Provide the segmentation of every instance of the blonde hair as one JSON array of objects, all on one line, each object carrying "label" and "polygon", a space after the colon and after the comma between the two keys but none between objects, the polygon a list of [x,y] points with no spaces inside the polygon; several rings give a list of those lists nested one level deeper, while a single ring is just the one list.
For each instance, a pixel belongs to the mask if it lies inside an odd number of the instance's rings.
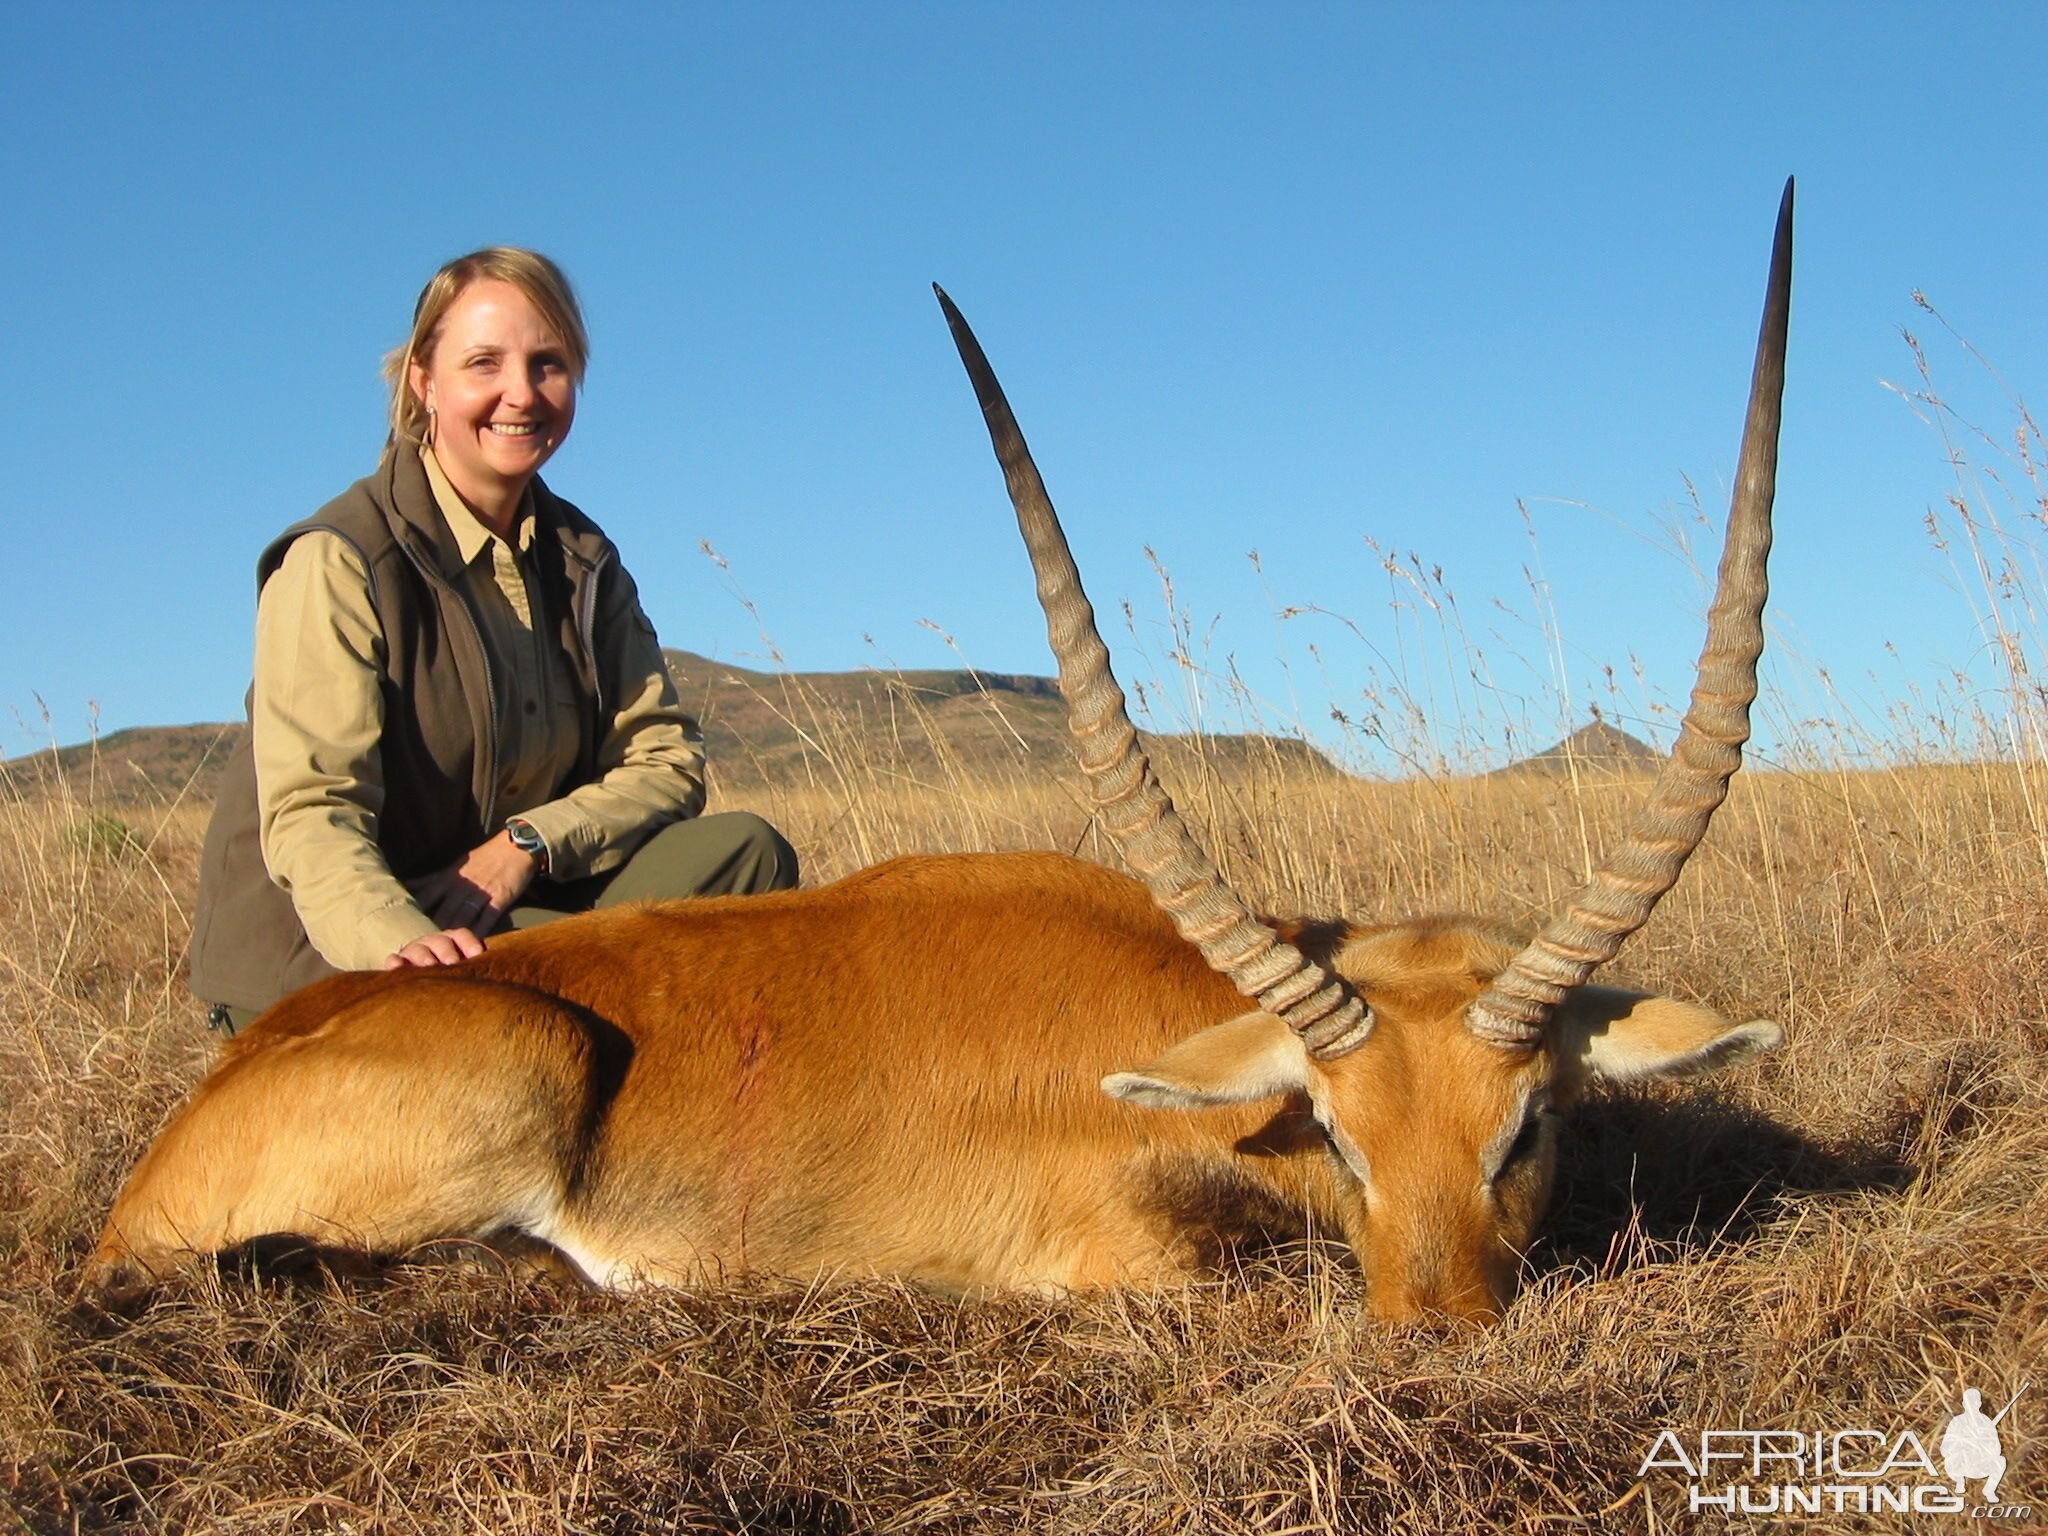
[{"label": "blonde hair", "polygon": [[412,364],[430,359],[447,309],[471,284],[492,279],[507,282],[520,290],[562,340],[573,382],[580,390],[588,358],[588,338],[580,307],[567,277],[550,258],[527,248],[496,246],[472,252],[445,263],[425,285],[416,304],[410,335],[405,343],[386,354],[382,370],[390,389],[388,449],[402,442],[417,446],[425,441],[430,417],[409,383]]}]

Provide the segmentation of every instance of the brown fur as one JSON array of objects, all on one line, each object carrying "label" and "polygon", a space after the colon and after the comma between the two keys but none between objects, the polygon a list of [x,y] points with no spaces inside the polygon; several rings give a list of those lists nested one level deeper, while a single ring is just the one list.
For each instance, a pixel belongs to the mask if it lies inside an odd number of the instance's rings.
[{"label": "brown fur", "polygon": [[[744,1269],[798,1276],[896,1274],[959,1289],[1151,1284],[1246,1247],[1318,1233],[1344,1236],[1367,1271],[1376,1313],[1489,1315],[1505,1303],[1548,1192],[1552,1139],[1491,1182],[1480,1164],[1513,1135],[1532,1093],[1562,1105],[1576,1089],[1586,1041],[1630,1034],[1635,1014],[1656,1019],[1667,1055],[1726,1040],[1729,1026],[1705,1012],[1599,989],[1591,1023],[1559,1029],[1560,1051],[1512,1052],[1477,1041],[1461,1027],[1464,1009],[1512,950],[1512,940],[1468,921],[1436,918],[1379,927],[1280,925],[1353,979],[1379,1017],[1366,1048],[1320,1065],[1210,972],[1128,878],[1066,857],[1041,853],[897,859],[819,890],[659,905],[588,915],[493,941],[483,958],[447,970],[340,976],[288,998],[235,1042],[130,1176],[91,1262],[86,1285],[104,1295],[140,1287],[195,1257],[280,1233],[379,1252],[514,1229],[554,1245],[598,1284],[682,1283]],[[1106,1074],[1186,1098],[1200,1106],[1159,1109],[1116,1100],[1097,1086]]]}]

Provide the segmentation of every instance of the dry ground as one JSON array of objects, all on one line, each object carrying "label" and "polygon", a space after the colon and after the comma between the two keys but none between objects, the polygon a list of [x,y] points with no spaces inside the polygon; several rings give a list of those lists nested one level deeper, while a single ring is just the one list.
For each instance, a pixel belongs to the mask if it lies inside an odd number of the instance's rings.
[{"label": "dry ground", "polygon": [[[1351,1272],[1307,1259],[1163,1294],[957,1301],[883,1285],[607,1297],[426,1263],[375,1276],[226,1274],[168,1291],[135,1318],[105,1319],[70,1306],[77,1269],[120,1178],[212,1054],[197,1007],[177,982],[204,808],[108,811],[0,791],[0,1523],[40,1531],[1436,1531],[1712,1528],[1686,1510],[1683,1476],[1637,1472],[1658,1431],[1721,1427],[1914,1430],[1931,1448],[1964,1385],[2000,1405],[2031,1376],[2035,1385],[2004,1422],[2009,1496],[2048,1510],[2048,850],[2038,814],[2048,779],[2006,766],[1747,776],[1680,886],[1616,968],[1744,1016],[1779,1017],[1790,1041],[1775,1059],[1707,1088],[1614,1095],[1578,1116],[1553,1220],[1520,1303],[1490,1332],[1444,1334],[1367,1323]],[[1274,759],[1265,769],[1184,783],[1182,796],[1249,893],[1275,907],[1355,915],[1461,907],[1534,922],[1621,822],[1640,784],[1501,779],[1370,785]],[[868,764],[754,802],[789,830],[819,880],[899,851],[1055,845],[1099,856],[1064,774],[921,775]],[[1916,1517],[1826,1514],[1805,1530],[1907,1530]],[[1923,1528],[1999,1527],[1923,1516]]]}]

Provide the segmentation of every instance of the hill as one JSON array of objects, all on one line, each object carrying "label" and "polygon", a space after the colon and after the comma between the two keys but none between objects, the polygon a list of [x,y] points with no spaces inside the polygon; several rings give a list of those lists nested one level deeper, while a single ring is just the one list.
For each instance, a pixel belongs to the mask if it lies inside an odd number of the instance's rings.
[{"label": "hill", "polygon": [[[1072,762],[1063,701],[1051,677],[967,671],[769,672],[719,662],[689,651],[665,652],[685,706],[702,724],[715,779],[723,790],[739,791],[825,768],[887,760],[890,773],[1068,773]],[[246,726],[237,722],[129,728],[86,743],[0,761],[7,791],[40,798],[61,782],[74,797],[112,804],[166,804],[180,798],[209,802]],[[1176,758],[1198,751],[1210,768],[1227,772],[1252,756],[1305,770],[1337,771],[1310,743],[1291,737],[1216,735],[1147,739],[1169,773]]]},{"label": "hill", "polygon": [[1574,774],[1613,777],[1631,776],[1659,768],[1666,756],[1627,732],[1598,718],[1547,749],[1495,770],[1486,777],[1568,777]]},{"label": "hill", "polygon": [[[738,795],[791,777],[886,762],[889,775],[1069,773],[1072,761],[1063,700],[1053,677],[968,670],[780,672],[753,669],[679,650],[665,652],[685,706],[702,723],[715,783]],[[212,800],[223,768],[246,727],[240,722],[128,728],[85,743],[0,761],[0,789],[29,797],[49,794],[60,776],[68,794],[95,802],[133,805]],[[1145,737],[1169,784],[1180,780],[1197,754],[1207,770],[1228,774],[1250,761],[1308,772],[1341,773],[1311,742],[1288,736],[1213,734]],[[1658,768],[1664,755],[1624,730],[1598,719],[1553,745],[1483,777],[1626,777]]]},{"label": "hill", "polygon": [[0,758],[0,793],[41,798],[61,784],[68,795],[98,803],[130,805],[167,805],[181,799],[210,803],[227,760],[246,727],[240,722],[127,728],[86,743],[51,749],[20,758]]},{"label": "hill", "polygon": [[[1003,770],[1065,774],[1073,762],[1064,701],[1051,677],[967,671],[780,673],[751,670],[679,650],[666,653],[686,707],[702,722],[714,770],[723,785],[743,788],[812,769],[822,760],[844,767],[885,761],[892,773],[936,773],[955,768],[977,776]],[[1253,757],[1307,770],[1337,771],[1315,747],[1299,738],[1221,734],[1194,738],[1174,735],[1145,739],[1168,772],[1175,759],[1198,751],[1211,768],[1227,772]]]}]

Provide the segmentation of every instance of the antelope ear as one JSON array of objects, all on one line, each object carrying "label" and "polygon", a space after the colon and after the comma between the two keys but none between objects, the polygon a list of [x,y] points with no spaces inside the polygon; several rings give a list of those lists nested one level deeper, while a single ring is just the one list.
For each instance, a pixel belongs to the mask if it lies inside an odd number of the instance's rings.
[{"label": "antelope ear", "polygon": [[1256,1010],[1188,1036],[1141,1069],[1111,1074],[1100,1081],[1103,1091],[1113,1097],[1148,1107],[1189,1109],[1280,1097],[1307,1087],[1308,1061],[1305,1045],[1283,1020],[1262,1010]]},{"label": "antelope ear", "polygon": [[1576,1063],[1582,1075],[1617,1080],[1705,1075],[1748,1062],[1778,1047],[1784,1035],[1780,1025],[1764,1019],[1736,1025],[1712,1010],[1660,996],[1589,984],[1575,989],[1554,1018],[1552,1049],[1559,1060]]}]

